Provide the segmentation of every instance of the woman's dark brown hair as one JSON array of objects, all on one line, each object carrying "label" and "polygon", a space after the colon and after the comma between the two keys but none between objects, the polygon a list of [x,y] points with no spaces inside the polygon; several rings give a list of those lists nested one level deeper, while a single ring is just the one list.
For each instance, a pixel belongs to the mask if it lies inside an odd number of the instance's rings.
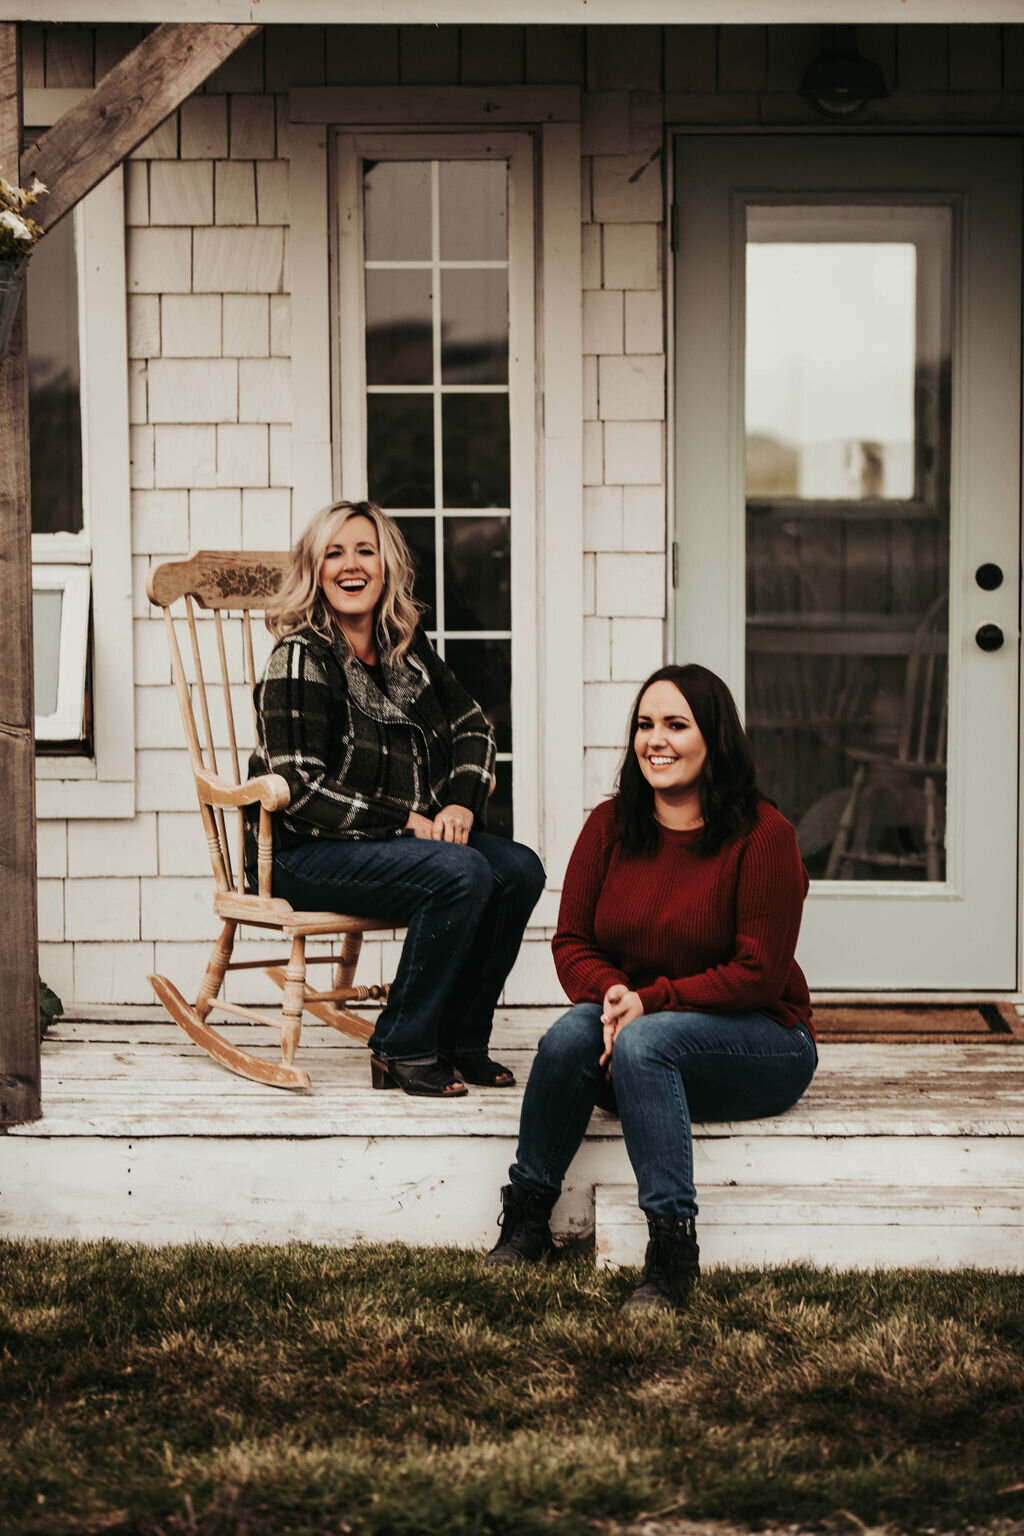
[{"label": "woman's dark brown hair", "polygon": [[618,839],[629,853],[654,854],[660,843],[660,832],[654,813],[654,792],[642,773],[634,746],[642,697],[651,685],[661,681],[671,682],[684,696],[708,750],[699,785],[700,805],[704,825],[696,846],[702,853],[711,854],[753,826],[760,796],[751,748],[729,689],[719,676],[699,664],[668,665],[655,671],[640,687],[632,709],[625,754],[617,781]]}]

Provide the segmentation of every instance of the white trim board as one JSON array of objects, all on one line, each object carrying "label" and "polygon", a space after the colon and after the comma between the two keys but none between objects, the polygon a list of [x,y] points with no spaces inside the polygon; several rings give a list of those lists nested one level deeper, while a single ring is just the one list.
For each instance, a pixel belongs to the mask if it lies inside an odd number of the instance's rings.
[{"label": "white trim board", "polygon": [[[339,20],[337,0],[0,0],[0,20],[92,23],[133,22],[310,23],[335,24]],[[860,23],[961,23],[1012,22],[1022,20],[1020,0],[917,0],[910,17],[905,0],[775,0],[768,17],[764,0],[686,0],[685,23],[758,24],[855,22]],[[345,24],[481,24],[480,0],[345,0]],[[605,25],[623,23],[622,0],[506,0],[495,20],[501,23]],[[679,0],[632,0],[628,24],[678,24],[681,20]]]}]

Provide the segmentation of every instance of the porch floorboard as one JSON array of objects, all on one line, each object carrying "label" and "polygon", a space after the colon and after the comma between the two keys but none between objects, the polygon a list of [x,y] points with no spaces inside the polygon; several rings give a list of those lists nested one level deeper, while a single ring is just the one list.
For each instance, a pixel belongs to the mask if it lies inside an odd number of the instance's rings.
[{"label": "porch floorboard", "polygon": [[[514,1155],[522,1090],[538,1038],[561,1009],[521,1008],[502,1011],[496,1023],[493,1052],[515,1069],[520,1085],[508,1090],[473,1090],[461,1101],[430,1101],[370,1089],[366,1049],[313,1022],[304,1029],[299,1058],[314,1080],[308,1094],[270,1089],[223,1072],[156,1010],[139,1008],[108,1017],[60,1020],[43,1043],[44,1119],[0,1136],[0,1232],[24,1237],[110,1237],[152,1242],[402,1241],[483,1246],[493,1241],[496,1192]],[[977,1044],[826,1045],[815,1081],[798,1106],[774,1119],[697,1127],[694,1159],[706,1262],[746,1263],[805,1257],[836,1263],[971,1263],[1024,1268],[1024,1053],[1014,1046]],[[606,1262],[636,1262],[644,1243],[632,1178],[617,1119],[597,1110],[555,1213],[556,1232],[593,1232],[597,1191],[598,1254]],[[223,1033],[275,1057],[275,1036],[253,1025],[226,1023]]]}]

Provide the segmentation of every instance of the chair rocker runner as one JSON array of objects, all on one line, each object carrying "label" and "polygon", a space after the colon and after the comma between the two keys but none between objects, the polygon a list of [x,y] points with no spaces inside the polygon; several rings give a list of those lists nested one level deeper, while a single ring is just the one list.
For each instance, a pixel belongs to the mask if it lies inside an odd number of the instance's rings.
[{"label": "chair rocker runner", "polygon": [[[356,986],[354,977],[365,931],[394,929],[395,923],[330,912],[296,912],[286,900],[272,897],[272,813],[289,805],[289,786],[283,777],[273,774],[244,780],[234,718],[232,684],[238,681],[237,651],[248,687],[254,737],[257,723],[251,694],[256,682],[252,620],[279,586],[290,559],[285,552],[198,552],[186,561],[166,563],[150,571],[147,583],[149,600],[163,610],[173,676],[215,881],[214,914],[223,924],[192,1006],[166,976],[148,977],[159,1001],[187,1035],[226,1068],[255,1081],[284,1088],[309,1088],[310,1077],[294,1060],[304,1013],[365,1044],[374,1026],[345,1007],[348,1003],[387,999],[387,986]],[[220,997],[227,971],[261,968],[283,993],[280,1018],[241,1007]],[[264,1060],[228,1040],[207,1022],[213,1009],[276,1029],[281,1036],[281,1063]],[[277,932],[290,944],[289,954],[278,961],[231,961],[235,936],[240,924]],[[259,805],[257,894],[247,892],[243,859],[244,807]],[[333,986],[316,991],[307,985],[306,966],[317,962],[334,964]],[[178,640],[177,626],[187,629],[202,736],[197,729],[192,690]],[[306,958],[306,938],[341,939],[340,953]],[[226,816],[237,816],[237,866],[233,875]],[[221,776],[216,746],[227,748],[231,778]],[[170,608],[181,601],[184,616],[175,619]],[[210,620],[197,622],[197,608],[210,612]]]}]

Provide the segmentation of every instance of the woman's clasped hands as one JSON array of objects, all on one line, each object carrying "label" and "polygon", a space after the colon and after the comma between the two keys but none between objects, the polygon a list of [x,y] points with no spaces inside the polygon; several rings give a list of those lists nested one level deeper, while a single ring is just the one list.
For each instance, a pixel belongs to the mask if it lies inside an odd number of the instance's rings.
[{"label": "woman's clasped hands", "polygon": [[410,811],[405,827],[412,831],[416,838],[426,840],[440,840],[466,845],[474,822],[473,814],[465,807],[458,804],[445,806],[433,819]]},{"label": "woman's clasped hands", "polygon": [[620,1030],[644,1014],[643,1004],[636,991],[631,990],[623,983],[616,983],[606,990],[603,1001],[601,1020],[603,1031],[604,1049],[599,1061],[600,1066],[607,1067],[611,1060],[614,1041]]}]

